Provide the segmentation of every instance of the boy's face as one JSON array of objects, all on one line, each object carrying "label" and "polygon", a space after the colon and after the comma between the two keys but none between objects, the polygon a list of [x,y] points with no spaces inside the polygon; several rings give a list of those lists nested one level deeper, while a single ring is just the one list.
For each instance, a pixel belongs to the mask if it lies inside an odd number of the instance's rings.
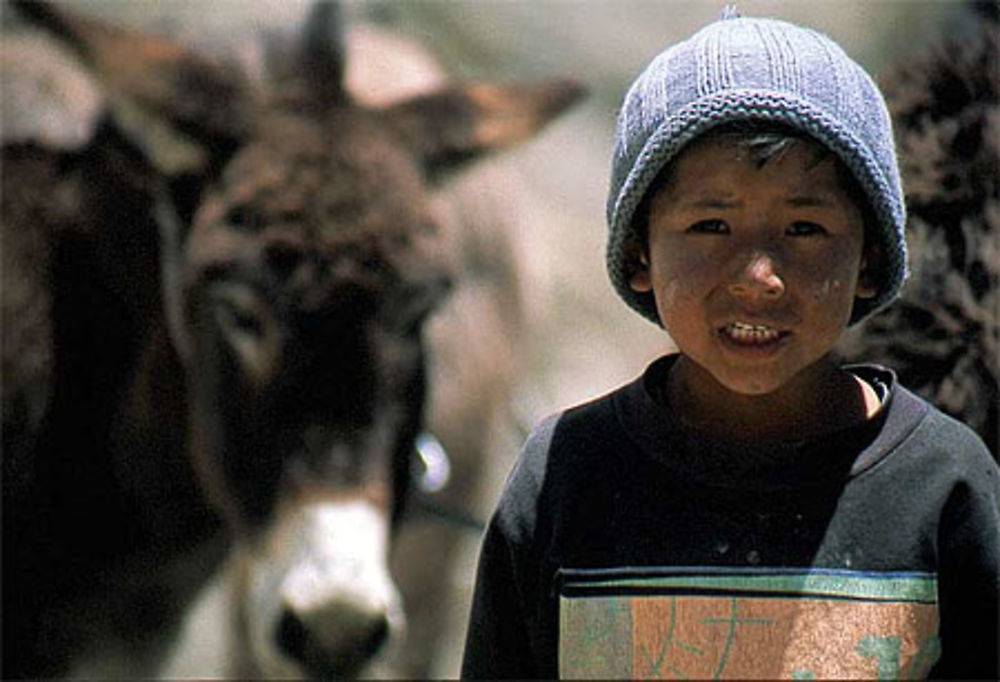
[{"label": "boy's face", "polygon": [[776,391],[825,358],[849,322],[855,297],[872,297],[877,291],[865,269],[862,213],[838,181],[833,156],[819,156],[817,145],[800,140],[761,167],[723,135],[695,141],[673,164],[671,178],[652,196],[649,217],[648,263],[631,278],[633,290],[653,293],[661,322],[681,352],[713,376],[724,387],[740,394],[764,394]]}]

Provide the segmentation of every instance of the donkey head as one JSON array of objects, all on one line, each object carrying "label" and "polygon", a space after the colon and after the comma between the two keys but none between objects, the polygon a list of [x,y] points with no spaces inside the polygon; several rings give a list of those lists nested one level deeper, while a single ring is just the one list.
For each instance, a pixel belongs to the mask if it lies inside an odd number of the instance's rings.
[{"label": "donkey head", "polygon": [[387,568],[388,544],[408,486],[409,460],[422,418],[426,358],[421,333],[423,321],[447,293],[452,270],[428,199],[434,183],[464,162],[529,137],[581,95],[579,87],[563,81],[513,87],[476,84],[442,90],[377,109],[360,106],[344,91],[334,5],[319,3],[306,25],[295,70],[281,79],[281,88],[262,93],[232,70],[174,44],[34,3],[22,7],[73,46],[104,86],[115,122],[147,159],[160,183],[155,212],[161,238],[162,295],[171,341],[185,373],[189,453],[207,498],[220,510],[234,535],[243,592],[238,615],[255,674],[348,676],[359,671],[402,621],[399,599]]}]

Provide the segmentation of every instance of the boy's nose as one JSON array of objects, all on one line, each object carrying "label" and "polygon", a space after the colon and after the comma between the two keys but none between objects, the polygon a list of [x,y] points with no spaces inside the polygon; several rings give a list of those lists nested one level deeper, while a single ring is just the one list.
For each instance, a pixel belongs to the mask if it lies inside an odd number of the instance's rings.
[{"label": "boy's nose", "polygon": [[736,297],[752,299],[774,300],[779,298],[785,293],[785,284],[778,272],[773,255],[764,252],[759,251],[752,253],[749,259],[735,276],[729,287],[730,293]]}]

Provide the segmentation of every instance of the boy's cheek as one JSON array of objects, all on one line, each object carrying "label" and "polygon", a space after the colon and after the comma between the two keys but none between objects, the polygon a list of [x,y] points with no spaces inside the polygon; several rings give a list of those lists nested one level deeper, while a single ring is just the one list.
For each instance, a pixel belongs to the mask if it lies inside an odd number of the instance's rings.
[{"label": "boy's cheek", "polygon": [[[857,257],[847,249],[842,252],[835,251],[818,258],[803,259],[801,266],[797,268],[794,275],[798,281],[807,286],[813,300],[820,302],[833,301],[845,298],[853,299],[857,295],[864,295],[861,272],[856,262]],[[793,276],[791,271],[788,276]]]},{"label": "boy's cheek", "polygon": [[656,298],[658,307],[662,310],[667,309],[672,309],[678,305],[681,297],[682,286],[679,280],[675,278],[666,281],[653,292]]},{"label": "boy's cheek", "polygon": [[822,302],[837,298],[843,295],[844,285],[843,281],[839,278],[835,277],[828,277],[817,284],[814,288],[812,297],[815,302]]},{"label": "boy's cheek", "polygon": [[661,325],[669,332],[672,328],[676,330],[689,324],[694,319],[700,317],[702,308],[697,297],[693,293],[679,278],[659,282],[652,290]]}]

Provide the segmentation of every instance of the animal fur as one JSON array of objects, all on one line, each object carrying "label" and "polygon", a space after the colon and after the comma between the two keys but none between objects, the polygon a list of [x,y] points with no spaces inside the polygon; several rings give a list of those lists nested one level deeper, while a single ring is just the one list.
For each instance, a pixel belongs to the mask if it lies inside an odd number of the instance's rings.
[{"label": "animal fur", "polygon": [[846,356],[880,361],[898,372],[901,382],[976,430],[996,457],[1000,435],[998,389],[1000,378],[1000,106],[1000,32],[996,3],[986,2],[966,17],[956,33],[898,62],[881,80],[895,125],[909,213],[907,236],[911,257],[911,275],[900,300],[863,325],[845,346]]},{"label": "animal fur", "polygon": [[[20,137],[4,145],[3,202],[4,674],[50,677],[81,669],[99,675],[102,652],[127,652],[126,676],[150,675],[193,595],[230,555],[236,575],[237,670],[238,675],[351,675],[366,669],[391,625],[358,613],[271,616],[285,602],[259,585],[282,585],[297,560],[285,539],[308,536],[312,505],[360,504],[398,522],[404,517],[414,439],[423,422],[428,364],[423,325],[459,275],[431,204],[435,185],[467,162],[526,139],[580,96],[577,85],[559,81],[521,86],[453,85],[378,107],[359,104],[344,87],[333,5],[319,3],[291,64],[264,87],[232,65],[199,55],[177,43],[95,21],[66,8],[26,2],[17,6],[63,41],[97,81],[107,114],[82,141],[65,146]],[[304,559],[322,565],[331,549],[304,549]],[[345,596],[351,603],[368,603],[370,594]],[[447,558],[447,545],[429,552]]]}]

